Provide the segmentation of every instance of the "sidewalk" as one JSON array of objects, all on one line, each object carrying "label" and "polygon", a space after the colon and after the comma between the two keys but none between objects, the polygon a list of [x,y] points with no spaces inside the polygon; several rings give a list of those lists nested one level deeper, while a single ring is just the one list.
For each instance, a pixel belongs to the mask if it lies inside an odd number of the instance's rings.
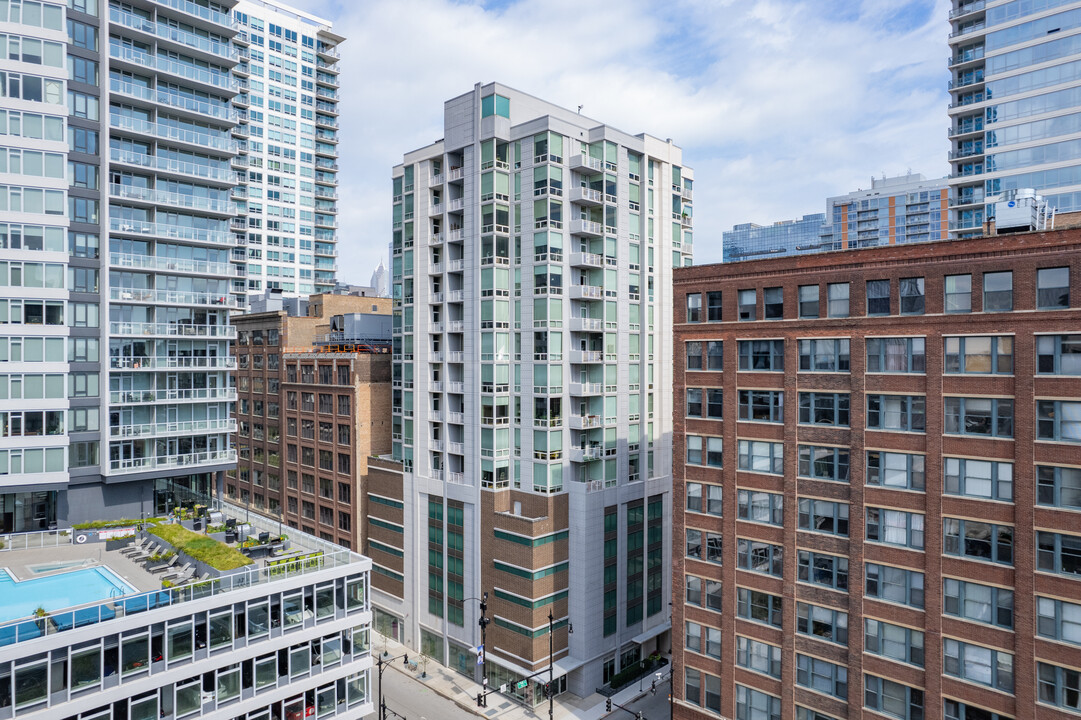
[{"label": "sidewalk", "polygon": [[[479,708],[476,704],[476,697],[481,685],[434,661],[429,661],[427,665],[427,678],[421,678],[425,666],[422,661],[417,663],[417,671],[413,671],[399,659],[388,666],[395,671],[410,677],[458,705],[468,716],[514,720],[542,720],[548,718],[548,706],[547,701],[531,710],[506,696],[495,693],[488,695],[488,708]],[[596,693],[584,698],[579,698],[569,693],[555,697],[553,717],[578,720],[599,720],[606,717],[604,697]],[[392,640],[386,638],[373,629],[371,645],[373,660],[381,655],[385,644],[389,657],[396,657],[408,652],[415,659],[419,659],[419,654]],[[647,677],[645,690],[640,690],[638,681],[611,697],[614,704],[626,705],[649,693]],[[618,717],[618,710],[611,717]]]}]

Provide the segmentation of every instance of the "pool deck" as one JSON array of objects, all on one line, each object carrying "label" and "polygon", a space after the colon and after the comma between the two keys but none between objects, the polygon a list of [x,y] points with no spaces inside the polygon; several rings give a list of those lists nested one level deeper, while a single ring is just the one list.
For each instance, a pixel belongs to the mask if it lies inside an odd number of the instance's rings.
[{"label": "pool deck", "polygon": [[[16,550],[0,553],[0,566],[8,569],[20,580],[26,580],[48,576],[85,567],[106,566],[127,582],[141,592],[161,589],[161,574],[153,574],[146,571],[141,563],[136,562],[121,554],[119,550],[107,551],[104,543],[82,545],[68,544],[45,548]],[[71,562],[82,561],[84,565],[69,567],[53,572],[36,574],[29,568],[41,564]]]}]

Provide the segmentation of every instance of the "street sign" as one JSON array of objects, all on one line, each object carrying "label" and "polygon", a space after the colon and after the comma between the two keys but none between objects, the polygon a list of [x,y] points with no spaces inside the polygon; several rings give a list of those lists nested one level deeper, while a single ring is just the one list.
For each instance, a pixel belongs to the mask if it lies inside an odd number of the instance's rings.
[{"label": "street sign", "polygon": [[501,684],[499,691],[501,693],[506,693],[507,689],[507,684],[503,683],[505,684]]},{"label": "street sign", "polygon": [[528,680],[520,680],[516,685],[516,689],[523,689],[527,687],[528,685]]}]

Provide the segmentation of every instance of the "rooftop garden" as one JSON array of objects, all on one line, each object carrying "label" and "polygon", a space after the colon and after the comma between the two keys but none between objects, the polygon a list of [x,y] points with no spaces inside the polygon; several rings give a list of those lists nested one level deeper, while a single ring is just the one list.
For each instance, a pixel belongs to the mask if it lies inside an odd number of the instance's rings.
[{"label": "rooftop garden", "polygon": [[148,532],[166,541],[179,551],[220,571],[227,571],[253,564],[252,560],[236,549],[205,535],[191,531],[178,524],[164,524],[149,528]]}]

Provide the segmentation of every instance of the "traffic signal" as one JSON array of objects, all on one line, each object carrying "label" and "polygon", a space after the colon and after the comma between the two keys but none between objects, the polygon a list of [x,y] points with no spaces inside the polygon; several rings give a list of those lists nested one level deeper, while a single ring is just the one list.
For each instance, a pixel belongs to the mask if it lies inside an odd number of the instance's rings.
[{"label": "traffic signal", "polygon": [[656,680],[651,681],[651,690],[650,688],[651,695],[655,695],[656,693]]},{"label": "traffic signal", "polygon": [[612,701],[609,697],[606,700],[606,712],[611,712],[612,710]]},{"label": "traffic signal", "polygon": [[482,693],[478,693],[476,699],[478,708],[479,707],[483,707],[483,697]]},{"label": "traffic signal", "polygon": [[407,653],[403,655],[403,665],[404,665],[408,666],[409,662],[408,653]]},{"label": "traffic signal", "polygon": [[545,683],[544,686],[543,693],[544,691],[544,697],[546,698],[550,697],[551,692],[550,685],[549,683]]}]

